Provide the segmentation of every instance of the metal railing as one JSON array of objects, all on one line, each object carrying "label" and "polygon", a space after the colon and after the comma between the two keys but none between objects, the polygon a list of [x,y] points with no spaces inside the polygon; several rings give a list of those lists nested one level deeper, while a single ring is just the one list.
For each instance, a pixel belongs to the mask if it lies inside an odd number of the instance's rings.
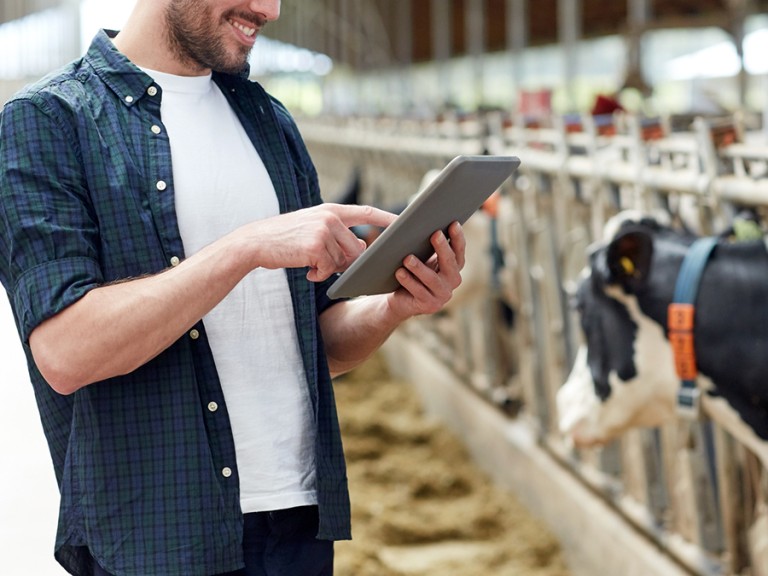
[{"label": "metal railing", "polygon": [[315,160],[328,201],[348,184],[351,173],[360,175],[358,201],[387,207],[407,201],[427,170],[439,168],[458,153],[514,154],[524,161],[516,178],[503,188],[496,217],[472,217],[466,230],[483,249],[479,257],[488,259],[489,277],[475,283],[446,314],[420,320],[411,328],[475,390],[511,416],[523,419],[536,430],[543,447],[573,471],[574,478],[591,486],[628,521],[657,543],[659,549],[695,575],[726,574],[760,576],[768,575],[768,456],[735,440],[731,422],[705,406],[709,418],[696,422],[679,420],[657,429],[632,430],[602,449],[575,450],[559,435],[555,394],[566,379],[580,339],[577,320],[568,302],[586,260],[586,247],[600,236],[605,220],[622,209],[659,210],[705,233],[722,230],[745,204],[762,215],[768,206],[768,143],[750,137],[749,118],[693,119],[681,130],[673,130],[670,119],[651,121],[629,116],[605,119],[587,117],[550,119],[548,127],[536,127],[528,120],[495,113],[477,117],[430,120],[396,119],[333,119],[302,121],[300,126]]}]

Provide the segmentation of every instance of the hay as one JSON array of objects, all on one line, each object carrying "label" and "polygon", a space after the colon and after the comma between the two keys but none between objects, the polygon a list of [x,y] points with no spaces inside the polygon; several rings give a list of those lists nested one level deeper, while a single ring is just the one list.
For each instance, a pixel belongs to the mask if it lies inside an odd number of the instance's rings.
[{"label": "hay", "polygon": [[495,486],[475,467],[461,443],[438,423],[425,417],[416,394],[407,384],[391,379],[379,357],[375,357],[355,371],[335,381],[351,491],[354,541],[337,543],[336,576],[459,576],[477,575],[512,576],[567,576],[568,572],[555,539],[540,522],[532,518],[512,494]]}]

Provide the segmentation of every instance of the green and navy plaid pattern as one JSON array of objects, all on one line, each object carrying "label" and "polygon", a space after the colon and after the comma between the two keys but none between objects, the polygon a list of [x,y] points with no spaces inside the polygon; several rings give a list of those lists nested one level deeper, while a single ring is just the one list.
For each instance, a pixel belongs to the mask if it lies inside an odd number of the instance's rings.
[{"label": "green and navy plaid pattern", "polygon": [[[224,399],[202,321],[194,327],[200,337],[184,336],[161,355],[130,374],[84,388],[69,397],[60,396],[47,385],[35,367],[27,342],[31,330],[99,285],[142,275],[159,273],[184,255],[175,212],[170,145],[164,129],[156,135],[151,126],[163,126],[160,114],[161,88],[117,51],[105,31],[101,31],[84,57],[16,95],[0,114],[0,279],[8,294],[30,367],[30,373],[62,497],[55,556],[71,574],[90,576],[91,553],[109,572],[121,575],[206,576],[241,568],[242,518],[233,440]],[[344,461],[332,387],[316,316],[331,304],[325,295],[328,283],[312,284],[305,279],[306,270],[287,270],[299,339],[317,423],[317,467],[321,539],[349,539],[349,502]],[[316,172],[289,113],[254,83],[241,76],[214,75],[268,168],[284,213],[321,202]]]}]

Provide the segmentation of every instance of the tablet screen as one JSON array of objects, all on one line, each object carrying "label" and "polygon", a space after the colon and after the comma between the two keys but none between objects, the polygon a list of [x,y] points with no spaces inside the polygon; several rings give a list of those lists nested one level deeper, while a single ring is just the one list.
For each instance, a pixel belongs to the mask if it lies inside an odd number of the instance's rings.
[{"label": "tablet screen", "polygon": [[463,224],[502,183],[519,167],[520,159],[512,156],[458,156],[452,160],[424,190],[420,192],[398,217],[331,286],[328,292],[328,297],[337,298],[387,293],[401,287],[394,275],[407,255],[413,254],[425,262],[434,252],[429,239],[436,230],[446,231],[451,222],[458,221]]}]

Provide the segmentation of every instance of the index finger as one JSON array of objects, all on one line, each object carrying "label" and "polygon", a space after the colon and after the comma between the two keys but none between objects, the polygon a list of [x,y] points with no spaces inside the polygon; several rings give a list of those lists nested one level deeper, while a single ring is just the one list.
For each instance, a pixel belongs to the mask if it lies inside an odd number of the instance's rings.
[{"label": "index finger", "polygon": [[397,218],[396,214],[370,206],[364,205],[326,204],[324,205],[336,214],[347,227],[356,226],[365,224],[382,227],[388,226]]}]

